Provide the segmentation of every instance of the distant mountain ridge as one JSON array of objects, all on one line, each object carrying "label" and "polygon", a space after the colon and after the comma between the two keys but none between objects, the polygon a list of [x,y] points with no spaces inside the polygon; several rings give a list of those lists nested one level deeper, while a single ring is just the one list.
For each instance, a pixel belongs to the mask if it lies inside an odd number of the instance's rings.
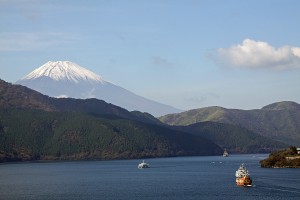
[{"label": "distant mountain ridge", "polygon": [[50,61],[30,73],[15,83],[25,86],[49,96],[54,97],[66,97],[83,99],[92,98],[100,99],[131,111],[137,110],[138,111],[147,112],[157,117],[167,114],[180,112],[180,110],[170,106],[150,100],[135,94],[121,87],[104,80],[101,76],[94,73],[76,64],[69,61],[58,61],[52,62]]},{"label": "distant mountain ridge", "polygon": [[287,101],[281,101],[283,102],[279,102],[271,104],[268,105],[263,107],[262,110],[300,110],[300,104],[296,103],[297,102]]},{"label": "distant mountain ridge", "polygon": [[284,101],[271,104],[266,106],[261,109],[248,110],[228,109],[220,107],[210,107],[191,110],[185,112],[163,116],[159,118],[161,121],[170,125],[190,125],[195,123],[209,121],[237,125],[245,128],[261,135],[267,137],[286,143],[293,145],[298,145],[300,142],[300,106],[298,103],[289,101]]},{"label": "distant mountain ridge", "polygon": [[84,99],[62,98],[56,99],[58,98],[49,97],[24,86],[19,85],[15,85],[6,82],[0,79],[0,108],[34,109],[37,109],[45,111],[50,111],[52,112],[57,111],[78,112],[82,112],[91,114],[99,116],[112,116],[134,120],[140,121],[144,121],[148,123],[157,124],[161,124],[161,122],[156,118],[148,114],[137,111],[133,112],[130,112],[125,109],[115,105],[106,102],[102,100],[94,99]]}]

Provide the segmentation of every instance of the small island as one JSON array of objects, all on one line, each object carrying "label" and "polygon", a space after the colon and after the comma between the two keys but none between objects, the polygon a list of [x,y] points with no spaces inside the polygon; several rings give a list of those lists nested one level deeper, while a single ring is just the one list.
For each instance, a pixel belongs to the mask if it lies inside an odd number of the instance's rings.
[{"label": "small island", "polygon": [[298,152],[296,147],[292,146],[288,149],[282,150],[271,153],[268,158],[265,159],[260,161],[261,167],[270,168],[300,168],[300,152]]}]

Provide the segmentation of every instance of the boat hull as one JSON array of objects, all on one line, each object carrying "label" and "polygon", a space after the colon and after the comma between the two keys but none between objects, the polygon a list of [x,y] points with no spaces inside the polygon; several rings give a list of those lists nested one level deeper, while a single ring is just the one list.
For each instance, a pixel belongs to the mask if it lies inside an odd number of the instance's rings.
[{"label": "boat hull", "polygon": [[149,168],[149,166],[148,165],[144,165],[142,166],[138,166],[139,169]]},{"label": "boat hull", "polygon": [[151,166],[149,164],[144,162],[144,159],[143,162],[138,165],[139,170],[140,169],[148,168]]},{"label": "boat hull", "polygon": [[252,181],[250,177],[242,177],[240,178],[236,178],[236,184],[239,186],[252,186]]}]

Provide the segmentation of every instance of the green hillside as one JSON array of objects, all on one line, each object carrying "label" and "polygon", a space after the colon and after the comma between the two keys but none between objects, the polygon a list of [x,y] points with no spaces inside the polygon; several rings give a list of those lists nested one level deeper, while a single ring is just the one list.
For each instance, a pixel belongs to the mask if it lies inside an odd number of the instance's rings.
[{"label": "green hillside", "polygon": [[55,106],[51,105],[49,97],[41,94],[33,90],[31,90],[23,86],[10,84],[0,79],[0,108],[28,108],[39,109],[47,111],[52,111],[56,110]]},{"label": "green hillside", "polygon": [[263,107],[262,109],[265,110],[298,110],[300,109],[300,105],[298,103],[289,101],[282,101],[284,102],[279,102],[268,105]]},{"label": "green hillside", "polygon": [[209,121],[217,121],[223,117],[227,111],[224,108],[215,106],[214,107],[210,107],[198,109],[195,109],[180,113],[166,115],[159,118],[162,122],[171,125],[188,125],[193,124],[198,122]]},{"label": "green hillside", "polygon": [[188,132],[195,135],[203,137],[210,140],[224,149],[226,149],[230,153],[268,153],[280,149],[285,148],[289,145],[283,143],[272,140],[270,138],[264,137],[255,133],[244,128],[233,125],[214,122],[202,122],[196,123],[191,125],[178,127]]},{"label": "green hillside", "polygon": [[[216,123],[202,123],[181,127],[174,127],[164,124],[150,114],[137,111],[130,112],[122,108],[97,99],[88,99],[84,100],[67,98],[61,99],[51,98],[31,90],[23,86],[13,85],[0,80],[0,161],[10,161],[44,159],[104,159],[153,157],[170,156],[205,155],[220,155],[225,147],[231,152],[240,153],[266,152],[280,148],[282,144],[275,143],[239,127]],[[237,121],[233,114],[231,118],[223,117],[228,115],[228,110],[220,107],[213,107],[213,109],[207,108],[203,110],[194,122],[200,119],[207,121],[218,119]],[[187,112],[187,116],[196,115],[198,111],[194,109],[193,113]],[[189,120],[185,115],[182,119]],[[232,111],[239,112],[237,109]]]},{"label": "green hillside", "polygon": [[267,137],[286,143],[293,145],[298,145],[300,142],[300,105],[294,102],[281,102],[272,104],[261,109],[251,110],[247,110],[227,109],[219,107],[211,107],[192,110],[177,114],[173,114],[164,116],[160,118],[161,121],[170,125],[188,125],[196,123],[201,122],[209,121],[218,122],[240,126],[263,136]]},{"label": "green hillside", "polygon": [[82,112],[87,113],[91,115],[98,116],[112,116],[124,118],[148,123],[157,124],[162,124],[158,119],[147,113],[143,113],[138,111],[129,112],[129,111],[120,107],[106,102],[102,100],[94,99],[84,99],[62,98],[58,99],[49,97],[23,86],[19,85],[14,85],[6,82],[0,79],[0,108],[18,108],[37,109],[47,111],[57,111],[78,112]]},{"label": "green hillside", "polygon": [[274,152],[271,153],[268,158],[265,159],[260,161],[261,167],[270,168],[300,168],[300,156],[297,151],[297,148],[293,146],[292,146],[288,149],[286,149]]},{"label": "green hillside", "polygon": [[84,100],[67,98],[59,99],[48,97],[25,87],[8,83],[4,81],[0,80],[0,161],[8,161],[50,159],[103,159],[152,157],[171,156],[202,155],[212,155],[219,154],[222,150],[219,146],[206,139],[183,132],[174,130],[162,124],[158,119],[147,113],[143,113],[138,111],[130,112],[122,108],[97,99],[88,99]]},{"label": "green hillside", "polygon": [[103,159],[152,157],[171,156],[202,155],[212,155],[219,154],[222,150],[216,145],[205,139],[182,132],[169,129],[155,125],[145,124],[140,122],[127,120],[120,118],[111,119],[96,117],[82,113],[70,112],[47,112],[39,110],[15,109],[0,109],[0,161],[5,161],[51,159]]}]

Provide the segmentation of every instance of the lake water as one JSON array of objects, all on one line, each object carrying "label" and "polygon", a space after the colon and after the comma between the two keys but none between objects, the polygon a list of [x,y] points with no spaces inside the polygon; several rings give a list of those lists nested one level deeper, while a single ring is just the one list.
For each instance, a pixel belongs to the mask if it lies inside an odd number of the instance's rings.
[{"label": "lake water", "polygon": [[[261,168],[258,161],[268,156],[259,154],[251,155],[231,155],[226,158],[219,156],[162,158],[145,159],[152,167],[148,169],[138,169],[136,165],[143,160],[90,161],[31,163],[5,164],[0,165],[0,199],[7,200],[58,200],[105,199],[112,200],[123,199],[127,200],[140,199],[169,200],[202,199],[252,199],[268,199],[272,200],[281,199],[300,199],[300,169],[269,169]],[[235,183],[235,172],[241,163],[245,163],[250,173],[253,180],[253,187],[238,187]]]}]

